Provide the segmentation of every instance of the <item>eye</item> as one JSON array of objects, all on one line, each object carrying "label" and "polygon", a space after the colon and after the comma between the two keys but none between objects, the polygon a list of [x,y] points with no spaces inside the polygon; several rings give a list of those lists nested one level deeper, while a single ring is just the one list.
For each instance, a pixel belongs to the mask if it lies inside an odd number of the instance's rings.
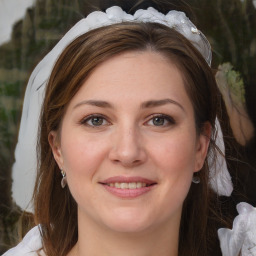
[{"label": "eye", "polygon": [[92,127],[98,127],[108,125],[109,123],[103,116],[97,115],[92,115],[88,117],[87,117],[81,121],[81,125],[82,124]]},{"label": "eye", "polygon": [[156,115],[151,118],[147,123],[148,125],[157,126],[168,126],[174,124],[175,124],[175,122],[173,118],[171,116],[159,114],[160,115]]}]

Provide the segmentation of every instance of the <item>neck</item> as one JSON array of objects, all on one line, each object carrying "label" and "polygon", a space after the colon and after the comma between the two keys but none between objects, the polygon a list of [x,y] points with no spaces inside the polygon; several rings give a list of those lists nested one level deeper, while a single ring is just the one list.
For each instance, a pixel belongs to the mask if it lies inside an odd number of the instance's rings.
[{"label": "neck", "polygon": [[78,242],[67,256],[85,256],[89,255],[102,256],[100,255],[109,256],[128,256],[132,255],[137,256],[153,256],[157,255],[166,256],[178,256],[179,220],[173,221],[171,223],[160,225],[156,228],[153,228],[139,232],[118,232],[100,227],[100,229],[96,223],[89,223],[78,217]]}]

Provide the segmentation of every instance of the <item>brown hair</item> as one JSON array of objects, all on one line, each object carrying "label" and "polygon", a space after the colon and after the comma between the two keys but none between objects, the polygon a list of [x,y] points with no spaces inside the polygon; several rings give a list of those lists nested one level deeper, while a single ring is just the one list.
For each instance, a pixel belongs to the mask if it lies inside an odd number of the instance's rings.
[{"label": "brown hair", "polygon": [[[217,89],[211,69],[198,51],[184,37],[174,30],[161,24],[149,23],[137,23],[127,22],[99,28],[91,31],[75,39],[63,52],[59,58],[51,74],[47,87],[44,102],[42,108],[39,138],[38,143],[38,172],[34,194],[36,223],[41,223],[44,250],[48,256],[65,256],[75,244],[78,238],[77,217],[77,205],[70,193],[68,188],[62,189],[60,185],[61,181],[60,171],[54,159],[48,140],[49,131],[59,131],[65,111],[72,98],[78,91],[88,76],[96,66],[115,55],[128,51],[142,51],[149,50],[157,52],[171,60],[183,74],[185,87],[193,105],[195,114],[195,121],[198,133],[202,133],[203,124],[208,121],[214,128],[217,106]],[[208,186],[208,167],[206,162],[199,174],[201,181],[199,185],[192,185],[188,195],[184,203],[180,231],[179,255],[210,255],[208,242],[212,229],[209,223],[209,216],[214,216],[211,205],[215,196]],[[216,240],[216,229],[214,235]]]}]

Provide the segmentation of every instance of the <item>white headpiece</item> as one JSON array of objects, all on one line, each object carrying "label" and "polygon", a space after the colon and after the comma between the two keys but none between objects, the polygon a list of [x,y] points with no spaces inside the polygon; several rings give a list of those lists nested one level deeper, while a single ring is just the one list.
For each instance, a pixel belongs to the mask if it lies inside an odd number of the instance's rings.
[{"label": "white headpiece", "polygon": [[[70,29],[58,43],[43,59],[36,67],[30,77],[26,90],[18,140],[15,152],[15,157],[16,161],[13,167],[13,196],[16,201],[22,208],[26,208],[32,194],[36,171],[36,148],[38,124],[38,120],[43,99],[46,85],[54,65],[57,59],[66,46],[79,36],[93,29],[113,24],[124,22],[151,22],[160,23],[169,27],[173,28],[188,39],[199,51],[210,66],[211,62],[211,48],[209,43],[205,37],[186,16],[183,12],[172,10],[166,16],[151,7],[146,10],[139,10],[133,15],[128,14],[119,7],[115,6],[108,9],[104,12],[97,11],[90,14],[85,18],[81,20]],[[230,195],[232,191],[232,185],[230,176],[227,170],[225,159],[220,155],[217,156],[220,164],[218,171],[211,169],[211,187],[220,195]],[[221,131],[219,128],[219,144],[224,146]],[[219,174],[216,177],[215,173]]]}]

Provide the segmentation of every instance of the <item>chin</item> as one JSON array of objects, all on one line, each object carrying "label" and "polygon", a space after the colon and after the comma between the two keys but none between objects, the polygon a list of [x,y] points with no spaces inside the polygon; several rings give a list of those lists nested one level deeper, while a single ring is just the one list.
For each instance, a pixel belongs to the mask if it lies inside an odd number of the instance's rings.
[{"label": "chin", "polygon": [[126,211],[119,211],[114,213],[109,216],[108,220],[105,219],[105,223],[108,228],[113,230],[114,231],[124,233],[133,233],[142,232],[150,228],[153,224],[149,217],[145,214],[141,214],[141,212],[134,211],[130,211],[124,210]]},{"label": "chin", "polygon": [[150,225],[146,225],[141,223],[133,223],[133,221],[125,221],[127,222],[119,221],[114,223],[110,223],[108,224],[108,228],[115,232],[122,233],[139,233],[144,231],[148,229],[149,229]]}]

